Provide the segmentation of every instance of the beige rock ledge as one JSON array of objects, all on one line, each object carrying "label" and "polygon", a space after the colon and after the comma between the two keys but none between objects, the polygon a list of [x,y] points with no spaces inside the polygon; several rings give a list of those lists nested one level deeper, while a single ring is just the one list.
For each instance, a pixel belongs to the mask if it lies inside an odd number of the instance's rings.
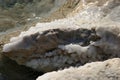
[{"label": "beige rock ledge", "polygon": [[80,67],[76,67],[74,68],[72,67],[67,69],[56,71],[50,72],[43,75],[37,78],[36,80],[120,80],[120,58],[113,58],[115,59],[110,59],[106,61],[102,62],[95,62],[89,63],[85,65]]}]

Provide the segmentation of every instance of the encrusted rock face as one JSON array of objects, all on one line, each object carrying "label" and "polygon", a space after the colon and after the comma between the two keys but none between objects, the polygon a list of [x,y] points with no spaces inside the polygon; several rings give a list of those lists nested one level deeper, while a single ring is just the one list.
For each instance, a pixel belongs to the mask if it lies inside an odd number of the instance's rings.
[{"label": "encrusted rock face", "polygon": [[108,60],[103,62],[97,62],[89,63],[81,67],[76,68],[72,68],[66,69],[59,71],[56,72],[56,71],[48,73],[45,74],[36,79],[37,80],[67,80],[65,79],[70,80],[120,80],[120,60],[119,58],[115,58],[115,59]]},{"label": "encrusted rock face", "polygon": [[[50,71],[54,70],[71,66],[77,66],[82,65],[89,62],[105,60],[110,58],[119,57],[120,57],[119,51],[120,53],[120,28],[119,24],[120,20],[119,14],[120,8],[120,4],[119,0],[109,0],[111,1],[106,1],[103,6],[98,6],[97,3],[84,4],[84,9],[77,13],[76,14],[76,15],[72,17],[54,21],[53,22],[45,23],[38,23],[35,27],[31,27],[28,31],[23,32],[17,37],[15,37],[11,38],[10,43],[6,44],[3,49],[4,55],[5,55],[14,60],[18,62],[17,63],[31,67],[39,71],[47,72]],[[85,1],[87,0],[83,0],[83,2]]]},{"label": "encrusted rock face", "polygon": [[[85,54],[86,54],[87,56],[86,51],[90,49],[89,48],[88,45],[89,45],[91,41],[96,41],[100,39],[100,37],[96,35],[96,33],[94,29],[93,30],[83,29],[74,29],[67,28],[69,29],[53,29],[47,30],[41,33],[36,33],[29,36],[24,37],[22,43],[21,41],[19,45],[15,44],[17,46],[15,47],[10,48],[12,49],[6,47],[5,51],[9,51],[8,52],[4,52],[5,55],[8,56],[14,60],[15,60],[20,64],[25,64],[29,66],[37,68],[38,69],[47,71],[47,68],[49,68],[48,71],[51,70],[67,67],[71,65],[77,65],[81,63],[82,64],[83,64],[87,61],[82,60],[83,59]],[[92,56],[89,56],[90,59],[92,60]],[[27,63],[26,63],[27,61],[31,61]],[[39,67],[41,64],[41,68],[39,68]],[[71,51],[70,49],[74,48]],[[43,64],[45,65],[42,66],[42,64]],[[75,48],[77,49],[75,50],[74,50]],[[84,54],[83,55],[83,56],[80,55]],[[21,43],[21,47],[20,45]],[[90,60],[86,60],[88,61]],[[83,46],[85,47],[82,47]],[[85,50],[82,50],[83,49]],[[97,56],[96,57],[97,59]],[[35,66],[36,64],[36,67]],[[41,69],[42,68],[44,69]]]},{"label": "encrusted rock face", "polygon": [[[110,30],[101,27],[96,30],[94,29],[88,30],[90,29],[77,28],[79,29],[69,29],[71,28],[65,29],[54,29],[46,30],[40,33],[36,33],[29,35],[23,37],[22,40],[17,41],[13,39],[13,43],[6,44],[4,47],[4,55],[5,55],[16,61],[20,64],[28,66],[40,71],[46,72],[54,70],[71,66],[79,66],[89,62],[103,60],[110,59],[108,58],[120,57],[119,51],[120,51],[119,47],[120,47],[119,42],[120,44],[120,38],[119,40],[118,34],[113,34],[115,33],[110,31],[119,30],[119,28],[115,27],[116,28],[112,29],[112,26]],[[117,32],[118,31],[114,32],[117,33]]]}]

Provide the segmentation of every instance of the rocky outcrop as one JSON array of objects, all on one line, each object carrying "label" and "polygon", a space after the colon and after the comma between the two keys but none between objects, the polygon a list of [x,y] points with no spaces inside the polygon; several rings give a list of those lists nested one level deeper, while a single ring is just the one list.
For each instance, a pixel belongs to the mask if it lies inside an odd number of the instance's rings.
[{"label": "rocky outcrop", "polygon": [[[15,48],[16,47],[9,49],[6,47],[5,51],[9,51],[10,54],[4,53],[5,55],[10,57],[14,60],[15,60],[20,64],[25,64],[32,67],[36,65],[36,68],[39,69],[38,65],[39,67],[40,65],[42,69],[39,70],[41,71],[47,71],[47,67],[49,72],[51,70],[52,70],[66,67],[72,65],[84,64],[85,62],[85,61],[81,59],[83,59],[87,56],[89,56],[89,58],[87,60],[88,62],[90,58],[92,61],[92,56],[90,55],[90,56],[88,55],[86,54],[88,50],[90,51],[93,47],[89,49],[90,40],[91,41],[96,41],[100,39],[100,37],[95,34],[97,33],[93,30],[81,29],[74,29],[76,30],[70,29],[55,29],[51,30],[47,30],[40,34],[41,33],[36,33],[30,36],[28,36],[24,37],[24,41],[23,41],[19,44],[22,44],[21,47],[19,46]],[[27,63],[26,62],[30,60],[33,60]],[[99,56],[96,56],[96,60],[98,57]],[[18,51],[18,47],[19,49],[21,51]],[[82,46],[86,46],[87,47],[82,47]],[[92,54],[92,53],[89,52],[89,54]],[[50,60],[50,65],[49,63]],[[43,66],[41,65],[44,64]],[[82,55],[83,53],[83,57]],[[58,59],[59,57],[59,61]],[[82,50],[83,49],[85,50]],[[84,56],[85,54],[85,57]],[[61,65],[62,64],[64,65]]]},{"label": "rocky outcrop", "polygon": [[110,58],[119,57],[120,57],[120,53],[119,55],[120,49],[120,36],[119,38],[120,30],[119,24],[120,20],[119,14],[120,8],[120,4],[119,0],[111,0],[107,1],[101,6],[98,5],[99,1],[98,2],[90,3],[85,3],[86,0],[83,0],[83,5],[84,9],[79,11],[74,16],[67,18],[47,23],[38,23],[35,27],[31,27],[28,31],[23,32],[17,37],[15,37],[11,38],[10,43],[4,45],[3,51],[4,55],[5,55],[14,60],[19,64],[27,66],[37,70],[40,71],[46,72],[63,68],[71,66],[79,66],[89,62],[105,60]]},{"label": "rocky outcrop", "polygon": [[37,78],[36,80],[67,80],[65,79],[70,80],[120,80],[120,59],[118,58],[114,58],[116,59],[112,59],[102,62],[97,62],[89,63],[81,67],[77,67],[73,68],[71,67],[72,68],[56,71],[50,72],[43,75]]}]

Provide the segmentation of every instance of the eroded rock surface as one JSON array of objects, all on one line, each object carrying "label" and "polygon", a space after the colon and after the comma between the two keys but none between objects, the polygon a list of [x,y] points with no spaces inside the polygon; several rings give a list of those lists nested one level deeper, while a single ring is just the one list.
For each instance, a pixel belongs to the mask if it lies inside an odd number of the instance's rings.
[{"label": "eroded rock surface", "polygon": [[[97,2],[93,0],[93,3],[89,3],[85,0],[82,0],[84,9],[77,12],[74,16],[67,18],[50,22],[48,23],[39,23],[34,27],[32,27],[27,31],[22,32],[18,37],[15,37],[11,38],[10,43],[6,44],[3,49],[4,55],[5,55],[16,61],[17,63],[31,67],[39,71],[47,72],[50,71],[54,70],[71,66],[77,66],[82,65],[89,62],[105,60],[110,58],[119,57],[120,57],[120,53],[119,55],[120,49],[120,34],[120,25],[119,27],[120,18],[119,14],[120,8],[120,1],[118,0],[113,0],[105,1],[103,5],[101,6],[97,4],[100,4],[99,0]],[[84,2],[86,1],[87,3]]]},{"label": "eroded rock surface", "polygon": [[[14,47],[10,49],[5,49],[9,51],[10,51],[7,55],[6,51],[4,54],[10,57],[14,60],[15,60],[20,64],[24,64],[27,62],[25,61],[33,60],[29,62],[26,65],[33,67],[33,65],[37,65],[35,68],[39,69],[38,65],[39,66],[41,65],[41,68],[44,68],[39,70],[43,70],[49,68],[48,71],[51,70],[57,69],[59,68],[63,68],[72,65],[78,65],[80,61],[81,64],[85,63],[83,59],[83,61],[81,61],[84,57],[83,58],[79,55],[86,54],[87,56],[86,51],[90,48],[88,47],[87,47],[90,43],[90,41],[96,41],[100,39],[100,37],[95,34],[97,33],[93,30],[82,29],[78,29],[72,30],[70,28],[66,30],[62,29],[56,29],[48,30],[40,34],[41,33],[37,33],[29,36],[24,37],[24,41],[21,42],[22,45],[15,48],[16,47]],[[90,57],[91,60],[92,58],[92,56],[88,56]],[[82,47],[82,46],[87,46],[86,47]],[[45,65],[42,66],[42,64],[45,64]],[[80,50],[85,49],[82,51]],[[73,47],[73,50],[70,50],[72,49]],[[19,47],[19,52],[18,50]],[[76,47],[76,50],[74,50],[75,49]],[[60,58],[59,60],[57,59]],[[50,60],[50,65],[49,63]],[[60,65],[63,64],[65,65]],[[35,58],[35,62],[34,60]],[[41,62],[38,62],[39,61]],[[45,60],[45,63],[44,62]],[[36,63],[37,62],[39,63]]]},{"label": "eroded rock surface", "polygon": [[58,71],[50,72],[43,75],[36,79],[37,80],[67,80],[65,79],[70,80],[120,80],[120,59],[118,58],[114,58],[116,59],[112,59],[102,62],[97,62],[89,63],[81,67],[78,67],[66,69]]}]

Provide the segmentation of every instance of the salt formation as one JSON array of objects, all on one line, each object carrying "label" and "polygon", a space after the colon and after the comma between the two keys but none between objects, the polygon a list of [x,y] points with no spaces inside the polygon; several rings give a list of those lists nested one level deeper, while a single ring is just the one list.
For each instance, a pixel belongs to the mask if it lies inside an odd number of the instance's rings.
[{"label": "salt formation", "polygon": [[[71,66],[77,66],[82,65],[86,63],[96,61],[110,59],[108,58],[120,57],[120,53],[119,55],[120,49],[120,36],[120,29],[119,25],[120,19],[119,13],[120,9],[120,1],[118,0],[94,0],[96,1],[92,0],[91,1],[87,0],[82,0],[79,5],[83,3],[83,9],[79,11],[77,11],[80,7],[79,6],[76,8],[76,13],[71,17],[59,20],[57,20],[47,23],[39,23],[34,27],[32,27],[27,31],[22,32],[18,37],[15,37],[11,38],[10,43],[4,45],[3,51],[5,55],[14,60],[19,64],[27,66],[37,70],[40,71],[46,72],[54,70]],[[103,3],[101,5],[101,2],[105,2]]]},{"label": "salt formation", "polygon": [[71,66],[71,68],[57,71],[57,72],[55,71],[47,73],[37,78],[36,80],[120,80],[120,59],[118,58],[114,58],[116,59],[112,59],[102,62],[97,62],[89,63],[81,67],[72,68]]}]

